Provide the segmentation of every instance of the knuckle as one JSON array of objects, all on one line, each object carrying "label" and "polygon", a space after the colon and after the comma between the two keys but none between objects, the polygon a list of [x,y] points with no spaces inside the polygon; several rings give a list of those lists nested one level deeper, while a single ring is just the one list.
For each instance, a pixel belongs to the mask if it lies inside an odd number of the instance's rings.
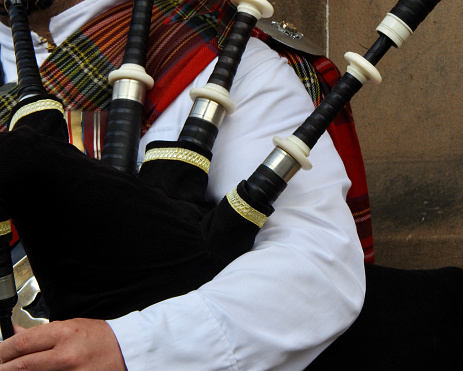
[{"label": "knuckle", "polygon": [[28,362],[24,360],[18,360],[16,369],[19,371],[27,371],[31,369],[31,368]]},{"label": "knuckle", "polygon": [[57,364],[59,364],[66,368],[71,368],[77,366],[80,358],[77,353],[77,352],[72,351],[68,351],[60,355]]},{"label": "knuckle", "polygon": [[14,343],[12,344],[15,351],[20,354],[23,354],[27,352],[29,346],[29,342],[27,337],[22,334],[18,334],[16,338]]},{"label": "knuckle", "polygon": [[60,366],[59,369],[78,369],[81,364],[82,356],[79,352],[79,350],[74,347],[68,347],[62,350],[57,354],[55,354],[54,359],[55,364]]},{"label": "knuckle", "polygon": [[63,339],[68,339],[74,336],[75,334],[78,330],[76,326],[70,321],[62,321],[64,322],[55,323],[57,324],[56,331],[59,337]]}]

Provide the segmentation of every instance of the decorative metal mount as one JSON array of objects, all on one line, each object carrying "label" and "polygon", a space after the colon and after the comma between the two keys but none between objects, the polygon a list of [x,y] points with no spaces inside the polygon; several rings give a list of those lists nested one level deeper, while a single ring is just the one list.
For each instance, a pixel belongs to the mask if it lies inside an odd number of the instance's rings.
[{"label": "decorative metal mount", "polygon": [[26,308],[35,301],[36,297],[41,292],[30,265],[27,256],[24,256],[19,262],[14,265],[14,272],[16,284],[18,291],[18,302],[13,309],[13,314],[12,318],[14,322],[26,328],[33,327],[48,322],[48,318],[35,318]]},{"label": "decorative metal mount", "polygon": [[298,32],[298,31],[294,24],[284,21],[281,22],[273,21],[271,23],[272,26],[277,28],[278,30],[279,31],[285,34],[294,39],[301,39],[305,36],[302,33]]},{"label": "decorative metal mount", "polygon": [[277,41],[294,49],[315,55],[324,55],[323,49],[311,41],[302,33],[298,31],[296,26],[293,23],[284,21],[280,22],[276,21],[272,21],[265,19],[260,19],[257,23],[257,27]]}]

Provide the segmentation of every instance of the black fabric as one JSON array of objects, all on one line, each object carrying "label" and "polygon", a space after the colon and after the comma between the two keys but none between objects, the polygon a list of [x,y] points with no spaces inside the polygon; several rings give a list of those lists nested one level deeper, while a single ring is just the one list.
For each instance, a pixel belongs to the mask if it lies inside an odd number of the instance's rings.
[{"label": "black fabric", "polygon": [[306,370],[310,371],[335,370],[373,370],[377,371],[418,370],[460,370],[463,366],[463,270],[451,267],[434,270],[402,270],[372,265],[366,265],[367,288],[365,302],[360,315],[353,325],[312,363]]},{"label": "black fabric", "polygon": [[[191,188],[199,185],[184,178],[199,175],[201,192],[205,190],[204,172],[191,165],[189,174],[182,173],[187,165],[178,161],[153,161],[149,163],[151,175],[147,175],[145,169],[140,179],[114,170],[102,162],[91,159],[66,142],[47,135],[46,131],[56,132],[45,112],[23,120],[9,133],[0,133],[0,190],[0,205],[13,219],[50,311],[50,320],[78,317],[103,318],[114,318],[165,299],[189,292],[210,280],[231,261],[252,247],[258,228],[234,212],[228,203],[212,210],[208,204],[190,202]],[[150,179],[163,178],[163,181],[151,184]],[[215,216],[220,208],[226,211]],[[231,240],[232,235],[238,236],[236,241]]]},{"label": "black fabric", "polygon": [[[191,202],[206,208],[210,208],[214,205],[206,203],[204,198],[208,183],[208,174],[198,167],[184,162],[172,160],[162,160],[148,161],[143,164],[138,175],[138,178],[155,187],[162,189],[168,197],[175,199],[180,199]],[[211,152],[203,150],[198,146],[189,142],[182,142],[181,148],[195,152],[205,157],[210,161],[213,158]],[[148,144],[146,148],[146,152],[152,149],[159,148],[175,148],[179,147],[179,143],[170,141],[153,141]]]}]

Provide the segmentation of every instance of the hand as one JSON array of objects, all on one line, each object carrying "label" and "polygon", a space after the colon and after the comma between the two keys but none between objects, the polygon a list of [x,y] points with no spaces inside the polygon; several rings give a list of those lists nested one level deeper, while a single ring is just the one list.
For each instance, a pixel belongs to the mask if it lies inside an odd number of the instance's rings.
[{"label": "hand", "polygon": [[80,319],[53,322],[25,330],[20,327],[15,326],[16,335],[0,343],[0,370],[4,371],[11,370],[100,370],[123,371],[127,370],[118,342],[111,328],[104,320]]}]

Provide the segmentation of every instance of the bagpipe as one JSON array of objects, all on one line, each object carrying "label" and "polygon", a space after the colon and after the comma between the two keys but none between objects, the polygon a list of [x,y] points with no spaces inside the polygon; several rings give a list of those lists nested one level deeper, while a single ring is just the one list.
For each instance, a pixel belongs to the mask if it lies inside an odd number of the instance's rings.
[{"label": "bagpipe", "polygon": [[[363,57],[351,52],[345,56],[351,64],[340,82],[290,138],[274,138],[275,148],[253,174],[228,193],[218,205],[212,205],[204,199],[213,145],[223,118],[235,108],[228,94],[248,39],[259,18],[271,16],[273,9],[266,0],[232,0],[237,9],[233,26],[212,74],[206,86],[192,90],[193,106],[177,142],[154,141],[147,146],[145,161],[138,173],[136,163],[142,109],[146,91],[152,87],[152,80],[144,70],[145,51],[152,1],[135,0],[124,63],[108,77],[114,86],[102,161],[89,158],[67,142],[67,129],[60,101],[46,93],[41,83],[30,37],[24,1],[5,1],[10,18],[18,68],[19,104],[11,111],[10,132],[0,134],[1,167],[0,234],[2,239],[0,280],[2,331],[5,338],[13,334],[9,316],[17,297],[9,252],[10,218],[17,229],[50,312],[50,320],[83,317],[106,319],[118,317],[168,298],[186,293],[209,281],[229,263],[252,248],[256,234],[273,211],[272,205],[299,169],[311,169],[308,154],[336,115],[368,80],[380,82],[381,76],[374,66],[392,46],[400,47],[440,0],[400,0],[378,27],[379,38]],[[50,227],[55,231],[54,240],[43,243]],[[66,201],[70,197],[78,197],[79,202],[69,207]]]}]

